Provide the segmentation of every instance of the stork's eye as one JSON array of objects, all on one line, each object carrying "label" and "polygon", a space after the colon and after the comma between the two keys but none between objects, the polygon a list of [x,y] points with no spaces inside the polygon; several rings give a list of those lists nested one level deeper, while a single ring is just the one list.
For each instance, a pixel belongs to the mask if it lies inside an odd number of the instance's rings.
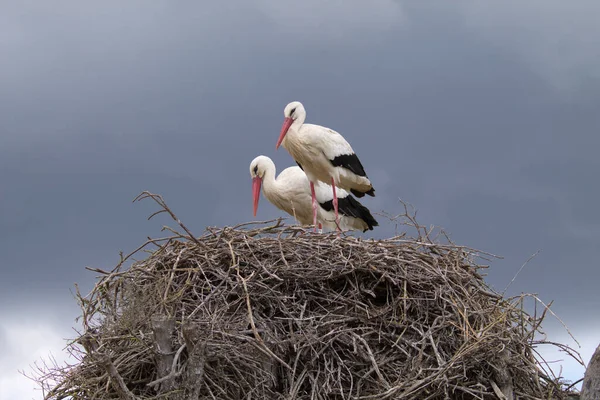
[{"label": "stork's eye", "polygon": [[296,109],[297,108],[293,108],[290,112],[290,118],[292,116]]},{"label": "stork's eye", "polygon": [[256,165],[253,170],[255,175],[259,174],[258,173],[258,166]]}]

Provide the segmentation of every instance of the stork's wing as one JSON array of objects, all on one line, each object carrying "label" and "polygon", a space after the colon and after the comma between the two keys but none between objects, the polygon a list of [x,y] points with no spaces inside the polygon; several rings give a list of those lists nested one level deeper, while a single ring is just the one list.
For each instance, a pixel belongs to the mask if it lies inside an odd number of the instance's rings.
[{"label": "stork's wing", "polygon": [[347,169],[358,176],[367,177],[365,170],[356,154],[352,153],[353,154],[341,154],[330,160],[331,164],[335,167],[341,167]]},{"label": "stork's wing", "polygon": [[311,126],[312,129],[320,139],[320,147],[324,155],[334,167],[341,167],[347,169],[358,176],[367,177],[364,168],[351,146],[342,135],[331,129],[318,126]]}]

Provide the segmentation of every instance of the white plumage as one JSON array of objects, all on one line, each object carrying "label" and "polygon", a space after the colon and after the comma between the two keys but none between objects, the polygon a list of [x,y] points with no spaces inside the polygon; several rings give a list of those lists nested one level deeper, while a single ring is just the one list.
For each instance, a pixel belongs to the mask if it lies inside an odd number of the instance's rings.
[{"label": "white plumage", "polygon": [[[259,195],[261,188],[264,195],[273,205],[291,215],[302,225],[309,225],[313,222],[312,203],[310,187],[310,183],[305,173],[297,166],[284,169],[276,178],[276,166],[270,158],[262,155],[255,158],[250,164],[250,174],[253,180],[254,215],[256,215]],[[363,206],[346,191],[339,188],[337,192],[338,200],[343,205],[340,218],[340,228],[344,230],[359,229],[364,231],[378,225],[366,207]],[[318,204],[317,213],[317,222],[321,223],[323,227],[332,230],[336,229],[335,218],[332,206],[332,187],[319,181],[315,186],[315,196]]]},{"label": "white plumage", "polygon": [[[375,191],[361,163],[351,146],[340,134],[333,130],[319,125],[305,124],[306,112],[303,105],[296,101],[288,104],[283,111],[285,118],[276,148],[282,145],[290,154],[304,171],[311,183],[321,182],[332,185],[333,198],[335,199],[335,187],[350,191],[359,198],[367,194],[375,197]],[[334,200],[335,213],[337,214],[338,206]]]}]

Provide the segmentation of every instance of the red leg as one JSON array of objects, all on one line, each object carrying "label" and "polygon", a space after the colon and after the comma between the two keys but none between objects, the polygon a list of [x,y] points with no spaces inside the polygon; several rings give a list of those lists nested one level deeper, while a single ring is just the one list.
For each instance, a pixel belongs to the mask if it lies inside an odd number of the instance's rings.
[{"label": "red leg", "polygon": [[333,202],[335,214],[335,218],[338,234],[340,231],[339,221],[338,210],[338,200],[336,192],[336,188],[334,179],[332,178],[333,198]]},{"label": "red leg", "polygon": [[310,184],[312,199],[313,218],[314,232],[318,231],[317,230],[317,207],[318,207],[315,193],[314,184],[311,180]]}]

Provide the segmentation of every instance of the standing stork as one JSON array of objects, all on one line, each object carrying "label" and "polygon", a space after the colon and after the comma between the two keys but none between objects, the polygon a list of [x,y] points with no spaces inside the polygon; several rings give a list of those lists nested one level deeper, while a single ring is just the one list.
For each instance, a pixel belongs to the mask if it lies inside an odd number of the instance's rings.
[{"label": "standing stork", "polygon": [[[313,222],[310,184],[306,175],[300,168],[295,166],[284,169],[276,178],[276,166],[270,158],[262,155],[255,158],[250,164],[250,174],[252,178],[253,206],[254,217],[256,216],[261,188],[266,198],[278,208],[295,217],[298,222],[303,225],[309,225]],[[370,230],[379,225],[369,211],[349,193],[341,189],[337,191],[340,214],[339,227],[344,230],[359,229],[363,231]],[[334,220],[332,191],[330,186],[320,182],[314,185],[318,207],[318,222],[327,228],[333,230],[338,226]]]},{"label": "standing stork", "polygon": [[375,197],[375,191],[359,159],[350,145],[341,134],[331,129],[319,125],[305,124],[306,114],[304,106],[298,100],[288,104],[284,110],[284,122],[276,146],[277,150],[281,144],[289,152],[309,179],[312,197],[313,223],[316,227],[317,219],[317,207],[314,189],[314,184],[319,181],[331,185],[333,193],[333,203],[336,221],[339,222],[338,213],[339,209],[338,198],[336,194],[336,187],[349,191],[361,199],[365,194]]}]

